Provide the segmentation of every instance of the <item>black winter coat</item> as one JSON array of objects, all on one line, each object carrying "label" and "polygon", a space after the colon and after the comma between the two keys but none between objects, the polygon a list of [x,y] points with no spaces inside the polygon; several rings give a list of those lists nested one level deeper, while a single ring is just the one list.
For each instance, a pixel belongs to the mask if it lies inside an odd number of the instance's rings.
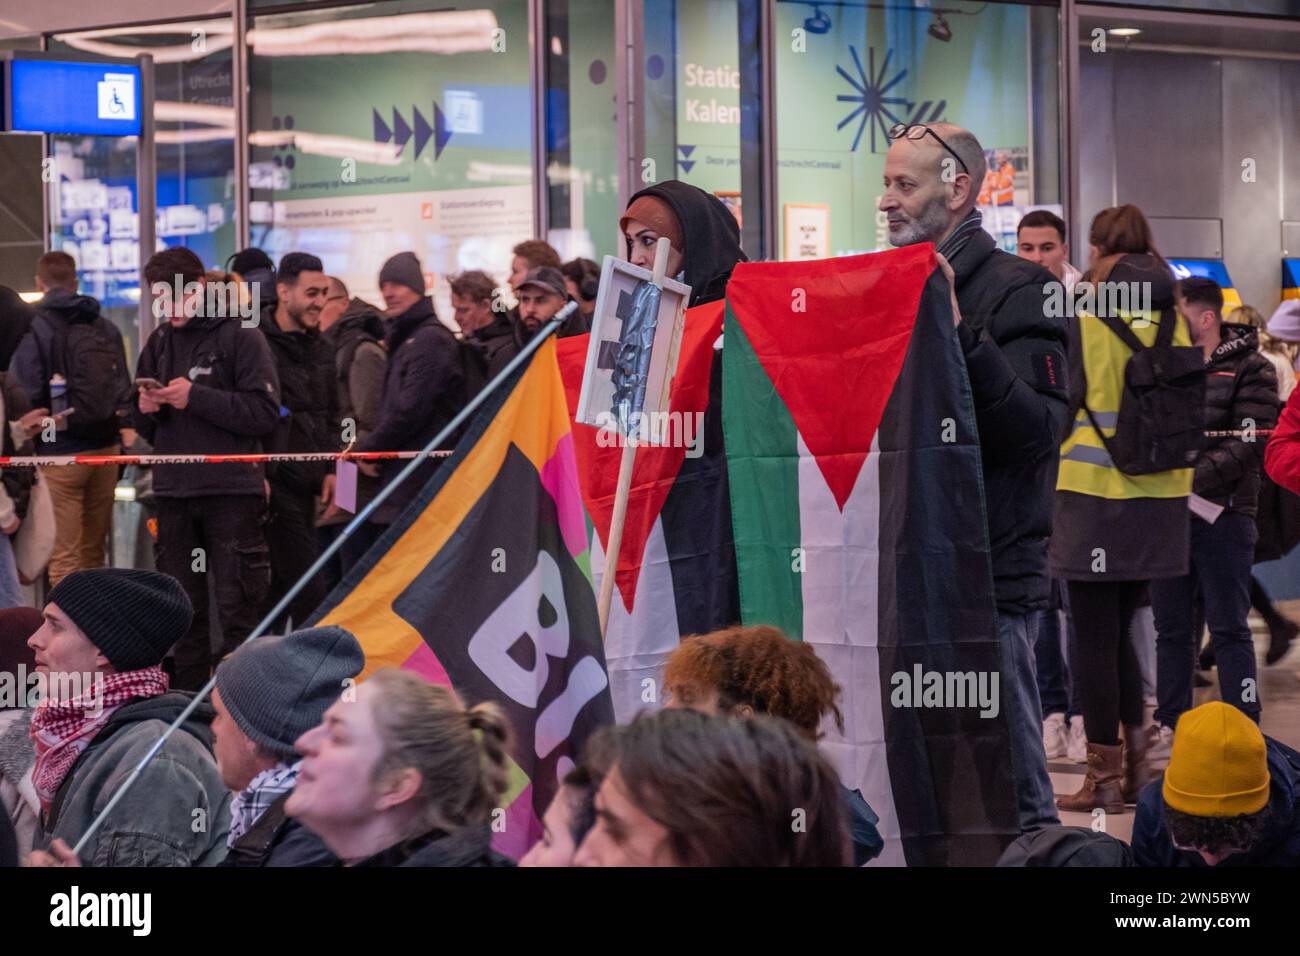
[{"label": "black winter coat", "polygon": [[990,234],[979,229],[951,259],[961,317],[957,332],[966,361],[979,431],[997,607],[1000,612],[1019,614],[1048,606],[1047,544],[1052,528],[1052,509],[1058,466],[1058,447],[1068,415],[1067,367],[1068,333],[1065,319],[1046,316],[1044,286],[1054,278],[1042,267],[998,249]]},{"label": "black winter coat", "polygon": [[[174,377],[188,377],[193,383],[186,409],[165,405],[156,414],[141,413],[135,396],[136,427],[158,454],[246,454],[263,452],[263,439],[269,440],[279,421],[280,389],[274,358],[263,333],[232,318],[195,316],[178,328],[167,322],[151,333],[137,362],[137,377],[153,377],[165,385]],[[189,498],[222,495],[263,495],[264,466],[258,463],[153,465],[153,489],[156,497]]]},{"label": "black winter coat", "polygon": [[507,312],[494,312],[492,322],[485,326],[474,331],[470,337],[482,346],[487,360],[487,372],[489,380],[499,374],[519,352],[524,344],[517,320],[517,309]]},{"label": "black winter coat", "polygon": [[[1224,322],[1222,329],[1223,341],[1212,354],[1206,368],[1206,429],[1212,431],[1243,430],[1251,421],[1258,430],[1272,429],[1277,422],[1280,407],[1275,370],[1267,358],[1258,351],[1258,335],[1250,326]],[[1242,437],[1208,438],[1196,462],[1193,490],[1196,494],[1239,513],[1254,516],[1257,508],[1266,437],[1257,435],[1252,442]]]},{"label": "black winter coat", "polygon": [[[335,348],[318,330],[285,332],[276,322],[274,306],[262,311],[260,326],[274,356],[280,384],[280,419],[267,447],[269,452],[335,452],[343,448],[340,404],[335,379]],[[325,476],[334,470],[329,462],[278,462],[267,467],[268,481],[285,491],[297,494],[318,494]]]},{"label": "black winter coat", "polygon": [[[34,449],[29,440],[21,446],[16,446],[7,422],[17,420],[31,410],[30,403],[24,390],[9,372],[0,372],[0,389],[3,393],[5,418],[0,421],[0,426],[3,430],[0,446],[5,456],[30,455]],[[13,504],[15,516],[24,521],[27,515],[31,491],[36,477],[34,468],[17,466],[0,469],[0,480]]]},{"label": "black winter coat", "polygon": [[[423,298],[404,313],[390,321],[386,343],[389,355],[385,376],[382,420],[370,436],[356,447],[358,451],[420,450],[440,432],[466,403],[465,380],[458,343],[452,332],[437,319],[431,300]],[[424,464],[372,514],[371,520],[379,524],[391,524],[431,477],[440,462],[434,458]],[[382,462],[381,477],[387,484],[407,463],[396,458]],[[454,436],[441,447],[454,448]]]}]

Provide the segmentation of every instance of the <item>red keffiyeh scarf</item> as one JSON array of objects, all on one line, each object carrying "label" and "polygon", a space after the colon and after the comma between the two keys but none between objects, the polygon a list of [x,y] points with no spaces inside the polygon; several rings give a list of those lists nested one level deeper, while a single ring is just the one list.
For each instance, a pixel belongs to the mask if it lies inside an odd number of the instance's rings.
[{"label": "red keffiyeh scarf", "polygon": [[80,755],[119,707],[134,699],[158,696],[168,691],[169,679],[159,666],[104,675],[102,684],[97,683],[76,697],[65,701],[57,701],[47,697],[38,706],[32,716],[30,731],[36,755],[32,773],[33,785],[44,812],[48,812],[65,777]]}]

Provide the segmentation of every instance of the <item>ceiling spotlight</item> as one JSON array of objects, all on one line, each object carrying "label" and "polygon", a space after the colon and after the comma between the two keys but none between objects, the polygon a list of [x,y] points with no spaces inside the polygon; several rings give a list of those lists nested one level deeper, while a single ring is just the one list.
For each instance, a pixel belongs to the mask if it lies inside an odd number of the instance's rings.
[{"label": "ceiling spotlight", "polygon": [[952,36],[952,30],[948,23],[942,14],[937,10],[933,12],[934,19],[930,24],[928,30],[929,35],[942,42],[947,42],[951,40]]},{"label": "ceiling spotlight", "polygon": [[1142,32],[1139,28],[1129,27],[1107,29],[1107,33],[1113,36],[1125,38],[1130,38],[1139,34]]},{"label": "ceiling spotlight", "polygon": [[832,26],[832,22],[829,17],[820,8],[817,4],[814,4],[814,10],[813,15],[805,19],[804,23],[804,27],[809,33],[821,35],[828,33]]}]

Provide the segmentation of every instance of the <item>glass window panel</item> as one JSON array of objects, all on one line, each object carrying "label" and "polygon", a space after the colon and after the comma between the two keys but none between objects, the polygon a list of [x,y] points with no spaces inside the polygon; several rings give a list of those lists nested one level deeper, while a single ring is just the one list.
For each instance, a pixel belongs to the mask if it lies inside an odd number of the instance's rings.
[{"label": "glass window panel", "polygon": [[776,98],[780,257],[788,259],[846,255],[889,247],[884,217],[877,211],[890,126],[898,122],[952,122],[972,130],[985,148],[991,171],[982,197],[986,225],[1008,250],[1014,249],[1014,226],[1029,206],[1048,205],[1060,211],[1057,81],[1057,11],[1047,8],[953,0],[942,12],[921,8],[870,9],[780,0],[776,4]]},{"label": "glass window panel", "polygon": [[357,295],[379,304],[378,273],[386,258],[408,249],[420,257],[440,315],[450,319],[448,277],[465,269],[482,269],[502,281],[509,273],[511,246],[533,234],[528,27],[526,0],[496,0],[460,5],[402,0],[255,17],[250,28],[250,171],[252,240],[276,258],[293,249],[312,252]]}]

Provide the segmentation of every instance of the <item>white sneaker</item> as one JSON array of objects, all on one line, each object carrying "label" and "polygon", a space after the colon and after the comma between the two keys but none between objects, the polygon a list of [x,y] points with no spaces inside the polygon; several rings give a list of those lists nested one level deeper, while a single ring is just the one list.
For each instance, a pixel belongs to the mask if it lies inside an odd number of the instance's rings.
[{"label": "white sneaker", "polygon": [[1064,715],[1060,713],[1052,713],[1043,722],[1043,742],[1046,758],[1050,760],[1066,756],[1066,732]]},{"label": "white sneaker", "polygon": [[1151,762],[1160,762],[1167,763],[1171,756],[1172,742],[1174,734],[1173,729],[1158,723],[1156,723],[1147,728],[1147,759]]},{"label": "white sneaker", "polygon": [[1080,715],[1076,715],[1070,719],[1067,735],[1067,756],[1070,761],[1077,763],[1086,763],[1087,757],[1087,741],[1084,726],[1084,718]]}]

